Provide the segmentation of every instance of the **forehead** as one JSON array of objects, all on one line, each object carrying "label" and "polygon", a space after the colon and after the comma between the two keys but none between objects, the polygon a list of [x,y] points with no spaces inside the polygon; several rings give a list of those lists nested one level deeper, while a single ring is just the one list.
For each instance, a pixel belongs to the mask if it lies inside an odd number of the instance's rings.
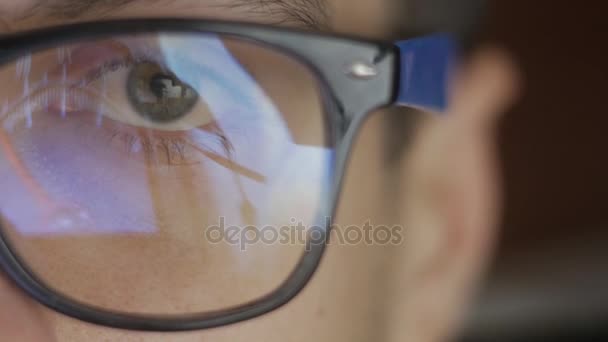
[{"label": "forehead", "polygon": [[400,0],[378,0],[374,1],[364,0],[0,0],[0,16],[3,31],[14,31],[69,22],[107,18],[142,17],[185,17],[208,18],[257,22],[276,25],[297,27],[319,31],[332,30],[337,22],[339,27],[345,17],[350,17],[353,21],[362,19],[355,12],[366,12],[367,21],[374,21],[378,16],[382,17],[383,10],[371,10],[375,8],[383,8],[381,4]]}]

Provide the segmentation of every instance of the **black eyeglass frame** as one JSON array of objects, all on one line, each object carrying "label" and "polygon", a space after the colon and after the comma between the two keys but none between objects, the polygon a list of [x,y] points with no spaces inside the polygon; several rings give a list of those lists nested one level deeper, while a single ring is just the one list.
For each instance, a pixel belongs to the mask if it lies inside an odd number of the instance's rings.
[{"label": "black eyeglass frame", "polygon": [[[321,217],[332,217],[338,203],[343,176],[354,138],[370,112],[399,102],[401,64],[399,47],[392,43],[321,34],[262,25],[206,20],[180,19],[134,19],[72,24],[0,37],[0,66],[34,51],[55,46],[60,43],[118,35],[160,33],[219,34],[253,42],[271,47],[291,56],[308,66],[316,75],[325,95],[327,124],[330,129],[329,136],[336,153],[332,186],[328,208],[322,208]],[[77,319],[100,325],[132,330],[161,331],[179,331],[203,329],[231,324],[263,315],[287,303],[303,289],[312,277],[322,258],[330,232],[328,227],[310,232],[316,237],[307,240],[307,248],[298,265],[285,282],[270,294],[246,304],[218,311],[196,314],[164,316],[158,315],[136,315],[110,311],[76,301],[50,288],[34,274],[13,250],[0,226],[0,265],[9,277],[24,291],[39,302],[52,309]],[[350,68],[354,63],[373,66],[374,75],[355,75]],[[422,33],[415,33],[410,37],[420,37]]]}]

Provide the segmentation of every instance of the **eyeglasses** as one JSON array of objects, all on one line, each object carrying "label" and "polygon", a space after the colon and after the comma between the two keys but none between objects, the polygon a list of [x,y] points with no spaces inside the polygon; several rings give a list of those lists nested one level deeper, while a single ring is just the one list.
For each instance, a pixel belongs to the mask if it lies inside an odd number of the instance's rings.
[{"label": "eyeglasses", "polygon": [[[337,202],[342,177],[354,137],[370,110],[397,104],[437,111],[445,109],[450,71],[454,63],[455,40],[446,35],[423,35],[392,44],[254,25],[212,21],[153,19],[73,24],[5,37],[0,40],[0,189],[0,263],[8,275],[27,293],[48,307],[84,321],[126,329],[169,331],[210,328],[246,320],[274,310],[296,296],[311,278],[323,254],[329,233],[329,221]],[[250,236],[257,236],[262,243],[243,245]]]}]

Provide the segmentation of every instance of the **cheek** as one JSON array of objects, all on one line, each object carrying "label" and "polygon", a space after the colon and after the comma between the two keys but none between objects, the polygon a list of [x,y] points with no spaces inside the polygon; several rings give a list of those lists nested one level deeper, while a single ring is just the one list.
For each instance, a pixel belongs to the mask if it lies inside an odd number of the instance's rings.
[{"label": "cheek", "polygon": [[23,291],[15,287],[11,280],[7,279],[4,275],[0,275],[0,301],[2,305],[0,308],[0,340],[37,341],[45,341],[52,340],[53,335],[47,320],[43,316],[43,312],[42,307],[26,296]]},{"label": "cheek", "polygon": [[[11,137],[12,150],[17,152],[18,165],[4,164],[7,169],[5,174],[13,177],[13,193],[21,197],[19,201],[12,200],[4,206],[13,206],[19,203],[31,202],[27,209],[39,215],[25,215],[22,210],[7,210],[13,217],[13,223],[23,229],[24,233],[39,234],[44,233],[143,232],[161,228],[153,226],[158,211],[170,213],[169,203],[178,209],[182,203],[175,198],[188,198],[191,203],[211,203],[208,197],[213,195],[208,187],[209,181],[205,167],[198,162],[190,166],[172,167],[168,162],[172,153],[169,146],[160,146],[154,151],[144,151],[145,146],[133,151],[128,138],[107,126],[98,127],[90,123],[90,116],[83,114],[60,119],[50,116],[47,121],[43,116],[37,116],[36,124]],[[207,212],[211,212],[214,207],[207,205]],[[183,191],[187,196],[174,196]],[[39,231],[45,227],[51,231]],[[171,204],[166,200],[173,197]]]}]

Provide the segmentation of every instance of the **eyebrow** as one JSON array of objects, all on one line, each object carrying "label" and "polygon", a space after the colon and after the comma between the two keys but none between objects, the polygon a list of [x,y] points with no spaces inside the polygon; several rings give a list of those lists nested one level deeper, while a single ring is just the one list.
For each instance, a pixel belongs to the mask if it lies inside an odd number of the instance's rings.
[{"label": "eyebrow", "polygon": [[[217,0],[208,7],[242,10],[249,14],[261,16],[268,16],[272,25],[292,25],[315,30],[326,30],[329,22],[329,12],[326,0]],[[162,1],[157,0],[39,0],[22,13],[21,18],[38,17],[53,19],[67,19],[74,20],[116,13],[128,6],[145,5],[156,5],[169,7],[180,2],[179,0]]]}]

